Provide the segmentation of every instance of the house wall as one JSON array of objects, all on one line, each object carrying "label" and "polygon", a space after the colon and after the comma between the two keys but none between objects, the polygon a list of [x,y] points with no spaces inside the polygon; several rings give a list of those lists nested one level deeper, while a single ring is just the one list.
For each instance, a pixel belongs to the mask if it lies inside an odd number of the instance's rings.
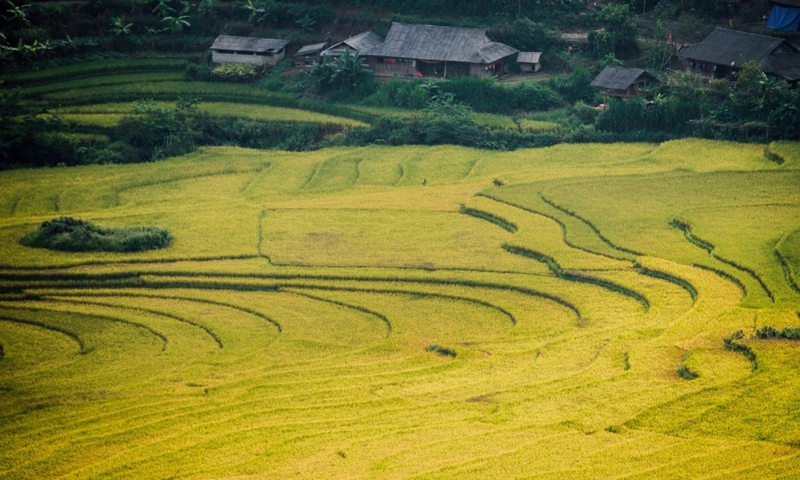
[{"label": "house wall", "polygon": [[470,64],[470,76],[478,78],[488,78],[494,76],[494,72],[488,69],[488,65],[480,64]]},{"label": "house wall", "polygon": [[395,62],[387,62],[385,58],[381,57],[367,57],[367,64],[374,73],[375,75],[386,76],[415,76],[416,70],[416,63],[414,60],[406,59],[391,59]]},{"label": "house wall", "polygon": [[285,48],[279,54],[275,55],[243,54],[239,54],[235,53],[231,54],[227,53],[221,53],[212,49],[212,63],[248,63],[258,66],[269,65],[274,66],[285,57]]},{"label": "house wall", "polygon": [[686,59],[682,62],[684,71],[689,72],[694,77],[699,77],[706,80],[724,78],[730,76],[732,69],[728,66],[708,64],[691,59]]},{"label": "house wall", "polygon": [[541,63],[521,63],[519,64],[520,68],[520,72],[527,72],[534,73],[539,71],[541,67]]},{"label": "house wall", "polygon": [[501,71],[506,72],[509,65],[507,61],[503,63],[503,68],[492,70],[489,65],[454,62],[446,62],[426,63],[418,60],[402,59],[388,59],[380,57],[367,57],[366,62],[375,75],[386,76],[417,76],[418,71],[425,77],[445,77],[450,78],[460,76],[468,76],[480,78],[490,78]]}]

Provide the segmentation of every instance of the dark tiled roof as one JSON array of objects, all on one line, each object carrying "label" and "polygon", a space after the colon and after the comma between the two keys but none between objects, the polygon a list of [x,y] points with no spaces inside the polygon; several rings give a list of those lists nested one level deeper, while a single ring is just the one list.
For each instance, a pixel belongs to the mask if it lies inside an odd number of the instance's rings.
[{"label": "dark tiled roof", "polygon": [[734,63],[738,67],[751,60],[755,61],[763,67],[767,57],[785,42],[783,39],[719,28],[717,28],[701,42],[679,52],[678,56],[702,62],[728,66]]},{"label": "dark tiled roof", "polygon": [[617,90],[626,90],[632,85],[643,78],[652,81],[658,81],[654,77],[642,70],[620,67],[610,66],[606,66],[590,84],[592,86],[602,88]]},{"label": "dark tiled roof", "polygon": [[762,67],[765,72],[771,73],[791,82],[800,80],[800,54],[794,54],[790,55],[775,55],[768,58],[766,65]]},{"label": "dark tiled roof", "polygon": [[482,64],[489,64],[518,52],[518,50],[498,42],[493,42],[488,36],[485,29],[449,27],[426,25],[411,25],[394,22],[384,42],[365,53],[370,56],[406,58],[433,61],[449,61]]},{"label": "dark tiled roof", "polygon": [[295,56],[300,56],[315,55],[322,51],[327,44],[327,42],[323,42],[321,43],[303,46],[301,49],[296,52]]},{"label": "dark tiled roof", "polygon": [[286,46],[289,42],[288,40],[276,39],[270,39],[247,37],[243,37],[220,35],[215,41],[211,47],[212,50],[230,50],[237,51],[260,52],[277,51]]}]

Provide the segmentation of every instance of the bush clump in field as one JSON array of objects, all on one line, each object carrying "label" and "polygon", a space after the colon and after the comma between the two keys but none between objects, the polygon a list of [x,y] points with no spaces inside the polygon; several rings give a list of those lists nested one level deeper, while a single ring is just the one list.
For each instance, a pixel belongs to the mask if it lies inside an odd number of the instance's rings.
[{"label": "bush clump in field", "polygon": [[62,217],[43,222],[36,230],[27,234],[20,240],[20,244],[31,247],[73,252],[135,252],[158,249],[168,246],[172,239],[170,232],[163,228],[155,226],[139,227],[101,227],[91,222],[70,217]]},{"label": "bush clump in field", "polygon": [[771,326],[767,325],[756,331],[756,338],[761,339],[768,339],[775,338],[791,340],[800,340],[800,327],[789,327],[779,330]]},{"label": "bush clump in field", "polygon": [[691,370],[685,365],[681,364],[676,371],[678,375],[682,378],[686,380],[692,380],[698,378],[699,374]]},{"label": "bush clump in field", "polygon": [[437,344],[432,344],[426,348],[426,352],[433,352],[438,354],[442,356],[456,357],[457,353],[453,350],[448,348],[442,347]]},{"label": "bush clump in field", "polygon": [[738,330],[727,337],[723,337],[723,347],[727,350],[740,353],[746,357],[751,363],[752,370],[755,371],[758,367],[757,358],[755,352],[753,352],[751,348],[746,345],[736,342],[736,340],[740,340],[744,338],[744,333],[742,330]]}]

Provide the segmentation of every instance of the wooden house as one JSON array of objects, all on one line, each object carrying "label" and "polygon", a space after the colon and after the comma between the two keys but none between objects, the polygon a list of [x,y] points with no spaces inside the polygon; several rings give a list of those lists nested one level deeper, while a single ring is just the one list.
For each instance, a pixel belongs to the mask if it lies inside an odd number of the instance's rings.
[{"label": "wooden house", "polygon": [[289,42],[288,40],[230,36],[220,35],[211,46],[212,62],[217,64],[228,63],[247,63],[259,66],[269,65],[274,66],[285,57],[286,46]]},{"label": "wooden house", "polygon": [[328,42],[324,42],[316,44],[308,45],[304,46],[294,54],[295,58],[302,62],[307,63],[319,62],[321,58],[321,53],[325,48]]},{"label": "wooden house", "polygon": [[376,75],[392,76],[441,77],[465,76],[478,77],[490,77],[507,72],[512,56],[518,53],[516,49],[492,40],[485,29],[450,27],[393,23],[383,43],[365,52],[361,52]]},{"label": "wooden house", "polygon": [[747,61],[755,61],[765,73],[792,82],[800,81],[800,51],[783,39],[720,28],[716,28],[713,32],[701,42],[680,51],[677,56],[682,60],[684,70],[708,79],[731,78],[732,73],[740,69]]},{"label": "wooden house", "polygon": [[534,73],[539,71],[541,67],[540,58],[541,60],[541,52],[519,52],[516,60],[520,67],[520,71],[524,73]]},{"label": "wooden house", "polygon": [[337,43],[325,50],[320,54],[324,57],[336,57],[341,56],[345,49],[347,49],[354,54],[357,50],[361,54],[383,43],[383,38],[371,31],[366,31]]},{"label": "wooden house", "polygon": [[643,93],[649,85],[658,83],[657,79],[643,70],[612,66],[606,66],[589,85],[603,89],[603,94],[609,96],[620,98],[628,98],[637,96]]}]

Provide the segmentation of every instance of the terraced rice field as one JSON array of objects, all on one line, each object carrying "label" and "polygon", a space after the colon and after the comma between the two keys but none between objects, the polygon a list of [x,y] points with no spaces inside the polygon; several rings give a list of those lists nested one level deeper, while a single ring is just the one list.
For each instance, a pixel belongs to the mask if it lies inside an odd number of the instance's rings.
[{"label": "terraced rice field", "polygon": [[[214,147],[160,163],[10,171],[0,174],[0,478],[796,478],[800,473],[800,348],[796,341],[752,339],[756,328],[800,326],[800,147],[790,143],[762,146],[685,139],[664,144],[574,145],[499,153],[452,147],[377,147],[289,153]],[[138,254],[68,254],[26,248],[17,241],[39,222],[66,214],[104,225],[162,225],[176,238],[170,248]]]}]

